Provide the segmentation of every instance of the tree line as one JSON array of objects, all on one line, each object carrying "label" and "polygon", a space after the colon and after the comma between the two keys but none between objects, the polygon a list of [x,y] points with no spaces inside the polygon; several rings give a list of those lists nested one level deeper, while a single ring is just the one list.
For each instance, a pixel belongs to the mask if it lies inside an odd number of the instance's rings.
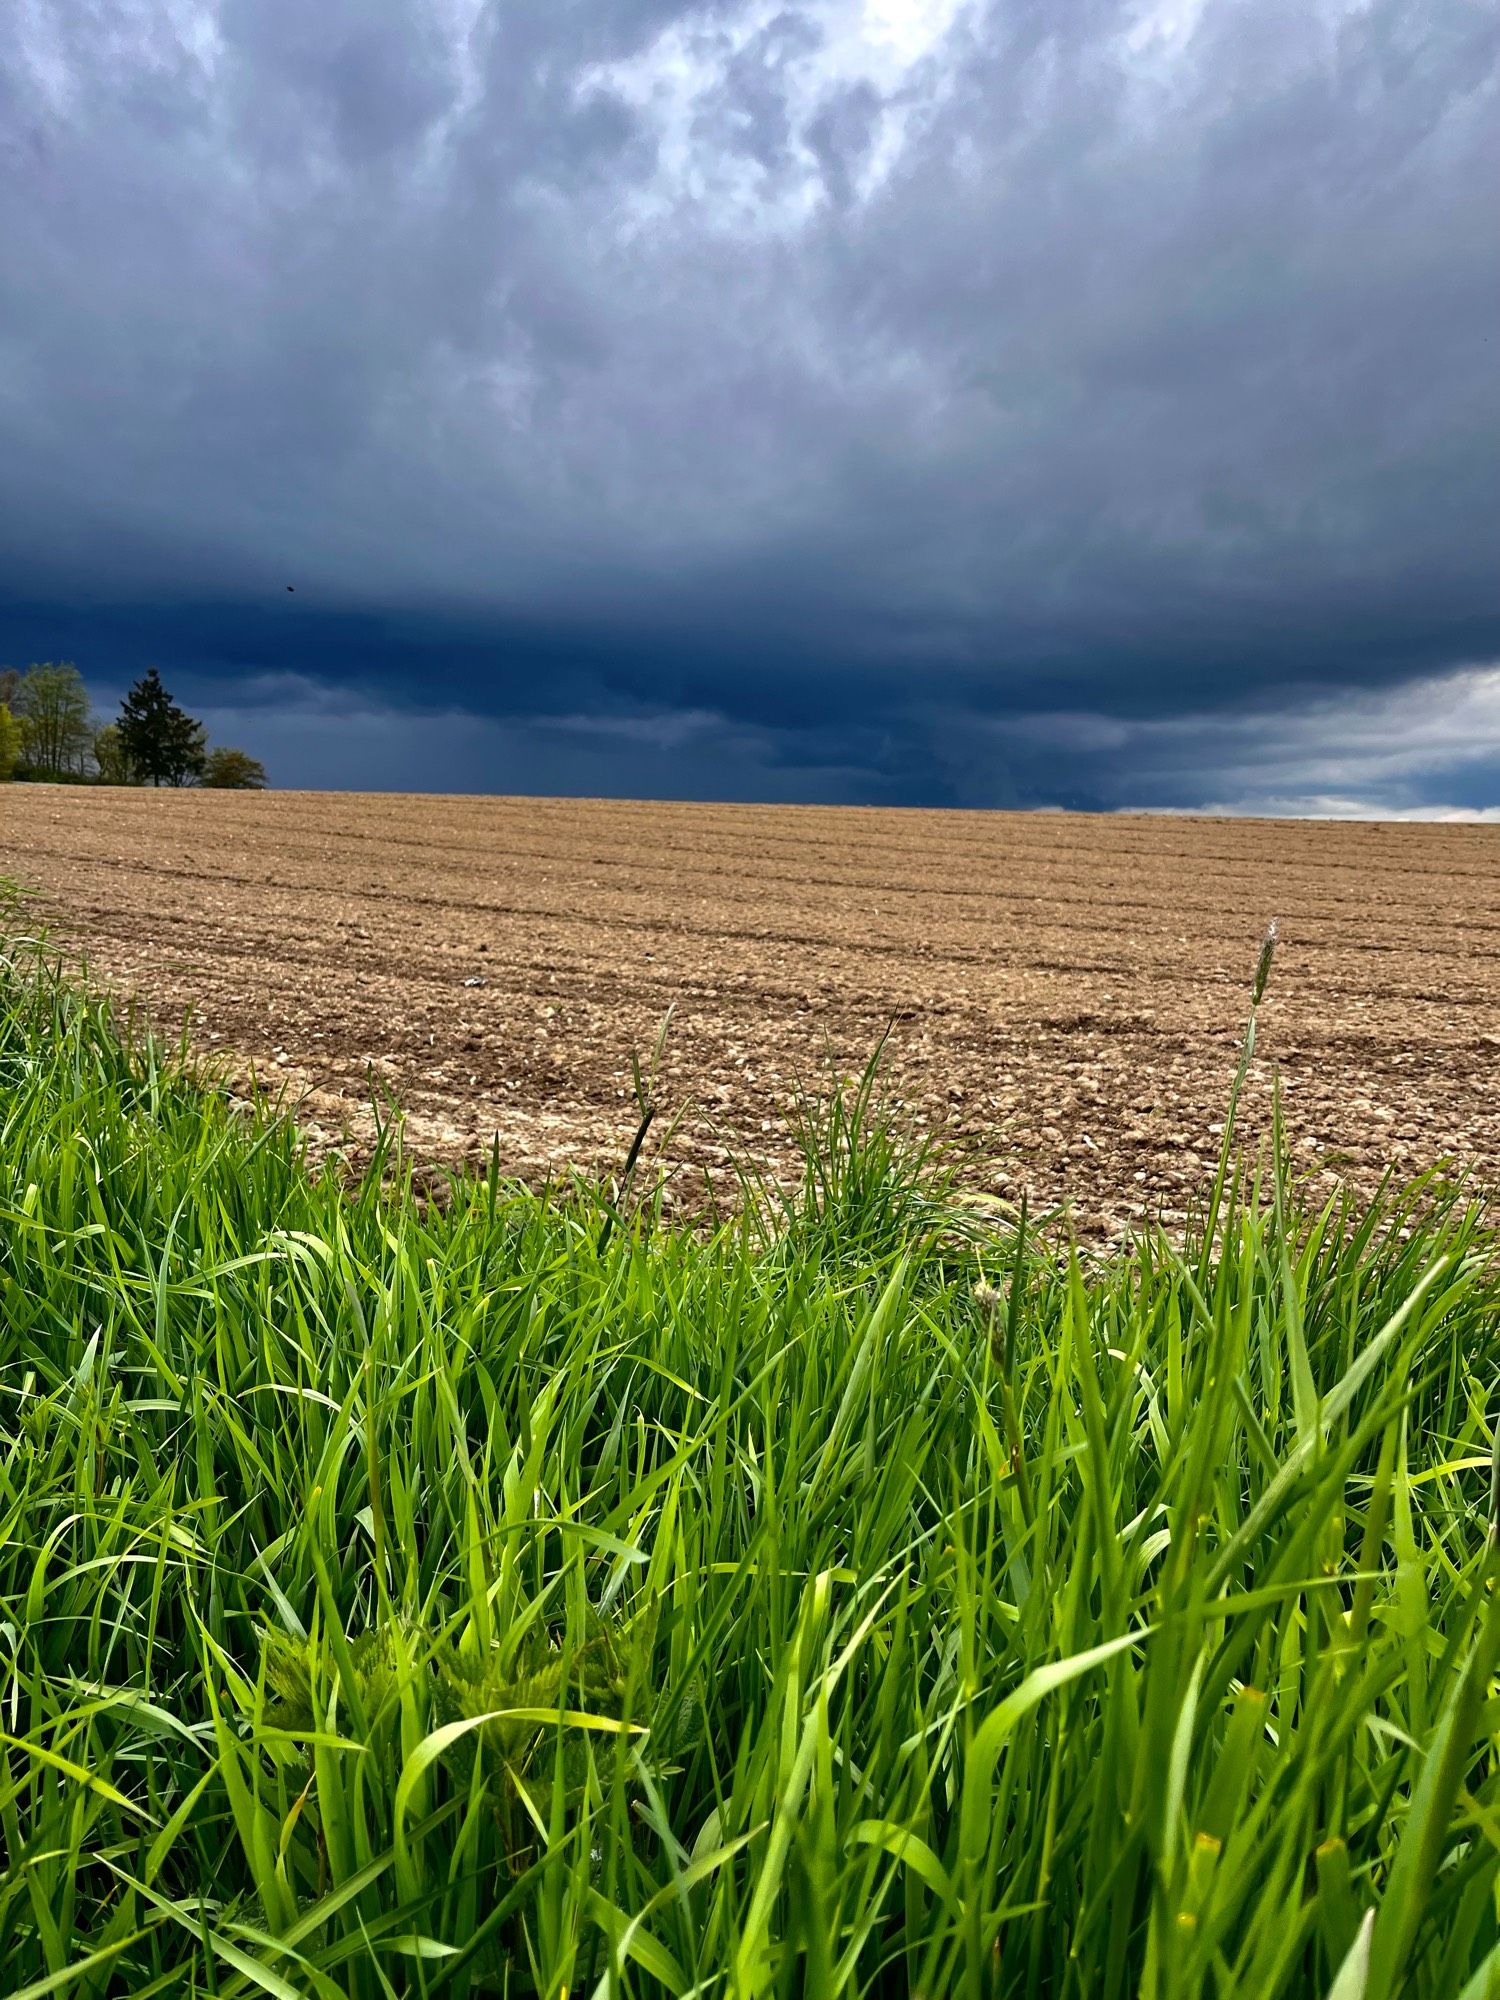
[{"label": "tree line", "polygon": [[223,789],[263,789],[268,781],[262,764],[242,749],[208,745],[205,727],[175,703],[153,667],[129,689],[114,720],[100,720],[78,669],[72,662],[46,662],[24,671],[0,667],[0,778],[115,785],[196,786]]}]

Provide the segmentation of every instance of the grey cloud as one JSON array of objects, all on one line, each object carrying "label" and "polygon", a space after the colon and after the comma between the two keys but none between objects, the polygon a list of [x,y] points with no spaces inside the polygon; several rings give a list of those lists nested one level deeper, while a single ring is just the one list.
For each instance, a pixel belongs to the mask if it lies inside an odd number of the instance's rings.
[{"label": "grey cloud", "polygon": [[196,702],[213,741],[237,744],[263,759],[282,787],[601,795],[794,803],[809,797],[831,803],[856,803],[870,796],[872,784],[894,804],[907,801],[837,739],[772,731],[711,712],[656,711],[609,715],[480,716],[439,706],[418,715],[375,697],[344,694],[298,676],[279,675],[248,683],[235,701]]},{"label": "grey cloud", "polygon": [[[751,769],[816,771],[832,789],[1034,803],[1044,781],[1089,803],[1180,783],[1154,724],[1295,710],[1330,730],[1338,691],[1397,689],[1500,655],[1493,521],[1500,516],[1500,241],[1491,210],[1500,175],[1500,21],[1470,0],[1184,0],[1171,7],[1032,0],[888,10],[890,36],[852,0],[622,0],[560,9],[550,1],[144,0],[116,10],[28,0],[0,63],[0,602],[164,607],[219,605],[224,632],[175,656],[190,677],[284,667],[359,680],[363,702],[407,700],[385,652],[335,667],[305,626],[245,662],[245,636],[286,581],[331,617],[463,622],[472,644],[452,699],[534,732],[534,633],[551,657],[583,660],[601,728],[553,731],[556,760],[634,751],[614,722],[695,712],[725,721],[667,745],[685,777],[742,742]],[[1190,723],[1211,797],[1241,738]],[[1046,714],[1078,717],[1073,741],[1043,742]]]},{"label": "grey cloud", "polygon": [[881,101],[879,93],[867,81],[837,91],[807,124],[805,141],[816,160],[825,191],[838,210],[845,211],[857,197],[857,180],[869,161],[876,140]]},{"label": "grey cloud", "polygon": [[[1129,721],[1081,713],[1043,713],[1014,717],[1005,732],[1013,752],[1061,756],[1075,769],[1087,769],[1113,805],[1137,803],[1237,812],[1315,812],[1337,816],[1484,817],[1500,786],[1500,664],[1486,664],[1379,690],[1331,690],[1289,704],[1258,699],[1231,710],[1186,706],[1179,714]],[[1135,799],[1119,793],[1117,771],[1129,772]],[[1216,789],[1205,794],[1203,774],[1210,773]]]}]

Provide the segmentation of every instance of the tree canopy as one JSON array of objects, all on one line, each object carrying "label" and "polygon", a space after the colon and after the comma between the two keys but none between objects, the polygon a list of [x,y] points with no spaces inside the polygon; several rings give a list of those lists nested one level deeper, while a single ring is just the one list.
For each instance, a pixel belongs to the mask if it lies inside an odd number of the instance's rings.
[{"label": "tree canopy", "polygon": [[0,702],[0,782],[12,777],[21,752],[22,740],[22,729],[19,720],[14,717],[6,704]]},{"label": "tree canopy", "polygon": [[15,685],[14,711],[22,725],[21,757],[26,764],[39,773],[52,777],[85,775],[92,746],[91,703],[79,670],[70,662],[48,662],[33,666]]},{"label": "tree canopy", "polygon": [[105,721],[94,712],[86,684],[73,662],[46,662],[22,670],[0,665],[0,782],[12,778],[122,785],[202,785],[218,789],[264,789],[268,782],[264,766],[251,753],[232,746],[208,747],[204,725],[176,704],[153,666],[130,688],[114,721]]},{"label": "tree canopy", "polygon": [[122,702],[118,728],[124,753],[136,776],[157,786],[164,782],[175,788],[202,776],[206,761],[205,733],[202,724],[193,719],[173,701],[154,666],[132,687]]},{"label": "tree canopy", "polygon": [[246,751],[221,745],[209,751],[201,778],[202,785],[207,788],[253,790],[265,789],[267,782],[264,766]]},{"label": "tree canopy", "polygon": [[122,786],[132,784],[134,773],[117,723],[109,723],[96,730],[93,742],[93,754],[98,782],[105,785]]}]

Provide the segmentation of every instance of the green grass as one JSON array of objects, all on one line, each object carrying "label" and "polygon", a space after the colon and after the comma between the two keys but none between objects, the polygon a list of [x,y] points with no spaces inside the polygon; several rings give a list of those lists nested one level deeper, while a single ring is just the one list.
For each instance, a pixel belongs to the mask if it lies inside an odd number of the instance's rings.
[{"label": "green grass", "polygon": [[1080,1266],[1017,1233],[988,1238],[857,1092],[808,1120],[806,1185],[708,1239],[665,1226],[649,1202],[607,1230],[601,1196],[579,1185],[544,1198],[485,1179],[421,1202],[389,1154],[354,1188],[309,1173],[287,1126],[246,1121],[175,1059],[121,1042],[106,1007],[16,943],[0,957],[0,1975],[15,1995],[928,1994],[1472,2000],[1500,1994],[1497,1567],[1488,1536],[1500,1283],[1477,1208],[1438,1186],[1392,1194],[1373,1212],[1304,1212],[1281,1179],[1207,1189],[1200,1236]]}]

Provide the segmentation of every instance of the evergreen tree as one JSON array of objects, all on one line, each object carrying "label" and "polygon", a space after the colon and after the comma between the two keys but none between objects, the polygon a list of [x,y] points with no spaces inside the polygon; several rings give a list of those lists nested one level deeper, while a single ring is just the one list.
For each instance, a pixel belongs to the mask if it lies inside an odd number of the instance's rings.
[{"label": "evergreen tree", "polygon": [[154,667],[132,687],[123,701],[118,726],[121,745],[132,771],[156,785],[180,786],[202,775],[206,756],[203,726],[174,703]]}]

